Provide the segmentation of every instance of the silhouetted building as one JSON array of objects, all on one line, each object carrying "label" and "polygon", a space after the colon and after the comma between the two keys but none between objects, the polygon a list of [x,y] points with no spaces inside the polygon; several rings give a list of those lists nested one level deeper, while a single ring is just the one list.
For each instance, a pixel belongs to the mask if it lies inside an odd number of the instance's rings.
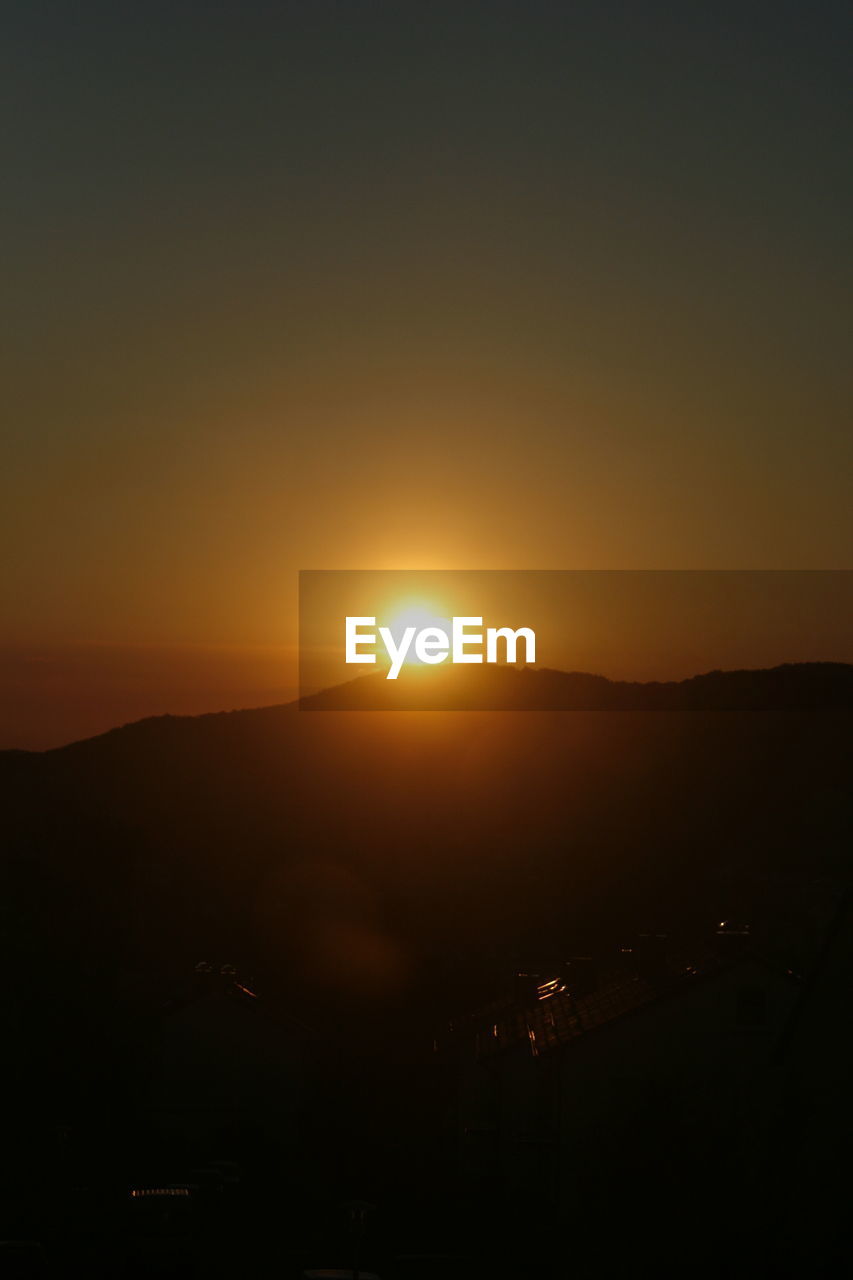
[{"label": "silhouetted building", "polygon": [[528,1000],[497,1004],[454,1023],[437,1051],[454,1061],[458,1083],[458,1153],[461,1185],[472,1214],[502,1220],[599,1222],[605,1206],[625,1197],[617,1212],[631,1218],[633,1208],[657,1195],[679,1203],[685,1223],[684,1198],[706,1193],[706,1179],[725,1178],[725,1167],[737,1167],[739,1179],[749,1165],[762,1121],[755,1104],[776,1046],[801,991],[800,979],[748,949],[732,953],[718,942],[684,949],[662,934],[652,934],[623,949],[594,991],[575,995],[561,975],[542,983]]}]

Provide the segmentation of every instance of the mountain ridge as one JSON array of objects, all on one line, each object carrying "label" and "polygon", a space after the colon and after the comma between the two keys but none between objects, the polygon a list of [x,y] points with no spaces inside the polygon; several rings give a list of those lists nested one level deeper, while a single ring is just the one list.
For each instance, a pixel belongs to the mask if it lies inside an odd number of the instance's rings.
[{"label": "mountain ridge", "polygon": [[853,665],[842,662],[784,663],[771,668],[714,670],[675,681],[617,681],[599,674],[538,667],[486,667],[429,671],[427,680],[407,684],[387,681],[380,672],[302,698],[302,709],[525,710],[682,710],[837,709],[853,707]]},{"label": "mountain ridge", "polygon": [[[242,717],[247,721],[310,710],[546,710],[608,711],[613,710],[816,710],[853,709],[853,664],[820,661],[782,664],[765,668],[714,669],[676,681],[618,681],[597,673],[534,667],[519,668],[502,666],[492,670],[429,672],[430,682],[413,693],[403,681],[389,682],[380,671],[284,703],[206,712],[196,715],[160,714],[114,726],[104,732],[40,751],[12,748],[0,749],[0,758],[8,763],[14,759],[50,757],[96,743],[103,744],[129,732],[150,732],[154,726],[203,725]],[[452,696],[434,705],[435,675],[442,690]],[[467,689],[470,698],[458,696]]]}]

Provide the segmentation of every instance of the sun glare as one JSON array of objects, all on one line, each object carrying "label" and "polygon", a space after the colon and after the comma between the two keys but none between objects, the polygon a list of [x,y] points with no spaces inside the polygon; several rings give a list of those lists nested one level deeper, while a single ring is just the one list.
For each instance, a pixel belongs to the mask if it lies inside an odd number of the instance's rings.
[{"label": "sun glare", "polygon": [[[379,619],[380,624],[389,627],[395,642],[399,644],[407,628],[414,628],[416,633],[428,628],[438,628],[450,636],[452,626],[450,618],[442,614],[439,609],[428,603],[418,600],[409,600],[402,602],[398,602],[387,611],[387,621]],[[404,661],[405,666],[420,667],[424,665],[416,655],[414,645],[411,645]]]}]

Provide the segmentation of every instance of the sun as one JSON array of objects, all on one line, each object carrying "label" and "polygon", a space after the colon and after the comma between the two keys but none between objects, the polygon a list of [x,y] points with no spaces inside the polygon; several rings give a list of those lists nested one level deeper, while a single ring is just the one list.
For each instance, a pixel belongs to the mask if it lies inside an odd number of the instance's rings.
[{"label": "sun", "polygon": [[[416,633],[428,628],[438,628],[449,636],[452,629],[451,619],[440,611],[439,607],[419,599],[409,599],[404,601],[397,601],[386,611],[385,617],[378,619],[379,624],[388,627],[392,634],[395,643],[399,644],[407,628],[414,628]],[[425,665],[416,655],[414,645],[411,645],[404,661],[404,666],[421,667]]]}]

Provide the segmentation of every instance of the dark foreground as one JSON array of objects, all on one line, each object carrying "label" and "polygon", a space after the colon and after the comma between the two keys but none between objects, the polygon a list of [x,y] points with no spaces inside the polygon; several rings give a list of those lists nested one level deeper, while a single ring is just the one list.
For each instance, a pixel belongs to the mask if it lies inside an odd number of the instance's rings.
[{"label": "dark foreground", "polygon": [[534,713],[436,717],[315,715],[275,709],[232,716],[148,722],[47,756],[9,755],[0,760],[4,822],[4,1134],[0,1197],[2,1275],[290,1276],[336,1268],[383,1277],[605,1275],[651,1269],[658,1275],[840,1275],[851,1254],[845,1165],[851,1132],[850,712]]}]

